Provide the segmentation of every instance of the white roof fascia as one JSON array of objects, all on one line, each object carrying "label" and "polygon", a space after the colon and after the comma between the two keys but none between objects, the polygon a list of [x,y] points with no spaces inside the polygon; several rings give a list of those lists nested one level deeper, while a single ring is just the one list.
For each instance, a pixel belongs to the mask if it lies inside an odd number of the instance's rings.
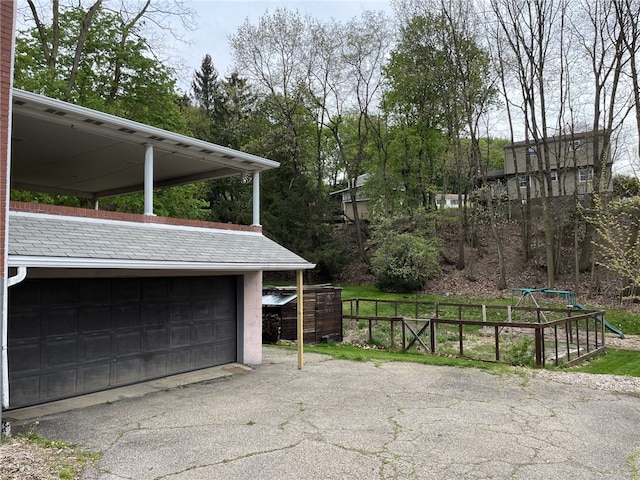
[{"label": "white roof fascia", "polygon": [[316,264],[306,263],[297,264],[287,263],[270,263],[260,264],[191,262],[153,261],[133,261],[129,260],[97,259],[62,257],[44,257],[14,256],[9,255],[8,260],[8,267],[47,268],[94,268],[158,270],[201,270],[234,271],[256,271],[260,270],[273,271],[305,270],[315,268]]}]

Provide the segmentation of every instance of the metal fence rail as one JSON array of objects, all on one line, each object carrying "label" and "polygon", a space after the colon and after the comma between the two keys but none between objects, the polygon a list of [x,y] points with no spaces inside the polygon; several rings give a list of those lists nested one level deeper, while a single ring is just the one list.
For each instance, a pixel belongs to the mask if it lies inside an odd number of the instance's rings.
[{"label": "metal fence rail", "polygon": [[343,318],[368,327],[368,342],[382,344],[388,348],[408,350],[414,347],[433,354],[447,354],[480,360],[545,366],[549,363],[556,365],[570,365],[602,352],[605,346],[605,324],[603,311],[578,311],[568,308],[547,308],[496,306],[473,304],[397,301],[370,299],[352,299],[343,301]]}]

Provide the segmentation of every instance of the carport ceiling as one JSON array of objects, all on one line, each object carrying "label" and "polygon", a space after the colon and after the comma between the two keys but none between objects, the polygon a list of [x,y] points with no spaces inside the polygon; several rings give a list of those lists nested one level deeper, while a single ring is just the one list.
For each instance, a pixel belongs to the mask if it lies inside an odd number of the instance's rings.
[{"label": "carport ceiling", "polygon": [[278,167],[278,163],[273,161],[128,120],[21,90],[13,89],[11,177],[12,188],[49,193],[70,195],[87,198],[97,198],[135,192],[143,190],[145,155],[145,144],[152,144],[154,153],[154,186],[159,187],[177,185],[253,172]]}]

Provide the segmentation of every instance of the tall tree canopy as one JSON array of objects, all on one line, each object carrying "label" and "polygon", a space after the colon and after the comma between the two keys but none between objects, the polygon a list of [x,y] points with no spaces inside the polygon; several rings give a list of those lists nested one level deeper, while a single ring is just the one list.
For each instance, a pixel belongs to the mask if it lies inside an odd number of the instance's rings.
[{"label": "tall tree canopy", "polygon": [[77,2],[65,4],[55,1],[51,3],[52,12],[49,23],[45,23],[45,14],[29,0],[30,23],[35,25],[17,34],[15,73],[15,86],[24,89],[174,131],[185,132],[185,125],[176,101],[175,80],[171,71],[154,57],[147,40],[141,35],[142,21],[150,15],[151,1],[138,6],[135,15],[128,12],[135,5],[123,3],[120,10],[111,10],[109,2],[97,1],[87,7]]}]

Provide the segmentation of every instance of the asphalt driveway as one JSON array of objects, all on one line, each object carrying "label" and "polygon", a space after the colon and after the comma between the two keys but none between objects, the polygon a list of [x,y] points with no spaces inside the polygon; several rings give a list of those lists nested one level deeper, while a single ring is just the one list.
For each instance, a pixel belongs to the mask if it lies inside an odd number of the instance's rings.
[{"label": "asphalt driveway", "polygon": [[[300,479],[638,479],[640,463],[640,399],[636,395],[607,392],[514,374],[497,375],[476,370],[397,363],[372,364],[335,360],[314,354],[305,354],[305,369],[297,369],[295,352],[265,347],[265,363],[250,371],[182,387],[161,389],[147,395],[41,416],[37,428],[42,435],[103,452],[99,465],[84,478],[105,480]],[[37,419],[22,421],[23,427]]]}]

